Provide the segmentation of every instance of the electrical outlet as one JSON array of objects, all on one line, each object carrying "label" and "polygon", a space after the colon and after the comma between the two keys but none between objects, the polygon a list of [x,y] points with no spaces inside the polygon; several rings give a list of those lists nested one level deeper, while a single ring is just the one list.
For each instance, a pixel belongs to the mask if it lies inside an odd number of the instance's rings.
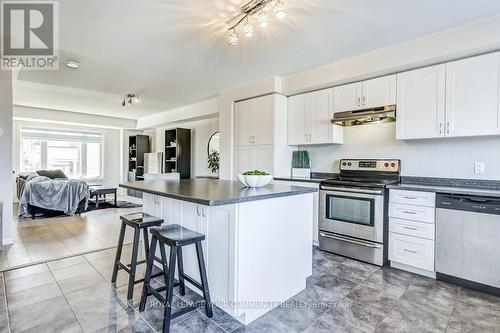
[{"label": "electrical outlet", "polygon": [[475,166],[474,170],[475,174],[484,174],[485,172],[485,162],[475,162]]}]

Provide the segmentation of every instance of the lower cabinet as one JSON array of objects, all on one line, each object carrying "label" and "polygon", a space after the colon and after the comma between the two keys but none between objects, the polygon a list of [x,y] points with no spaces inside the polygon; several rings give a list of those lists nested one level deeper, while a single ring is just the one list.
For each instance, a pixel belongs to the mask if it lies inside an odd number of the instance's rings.
[{"label": "lower cabinet", "polygon": [[434,241],[432,240],[390,232],[389,251],[389,259],[395,262],[410,266],[429,271],[434,271]]},{"label": "lower cabinet", "polygon": [[390,190],[389,209],[389,258],[391,265],[400,268],[430,276],[434,276],[435,264],[435,194],[428,192]]},{"label": "lower cabinet", "polygon": [[[225,206],[212,207],[148,194],[144,194],[143,211],[151,215],[164,218],[164,225],[173,224],[179,224],[188,229],[204,234],[206,238],[202,243],[210,290],[213,301],[228,302],[233,296],[229,288],[235,284],[230,282],[235,276],[229,271],[235,259],[231,256],[235,253],[234,231],[235,226],[234,215],[234,206],[229,205]],[[183,254],[184,272],[200,282],[200,277],[196,250],[194,245],[183,247]],[[170,254],[167,246],[167,256]],[[158,249],[156,255],[160,255]]]}]

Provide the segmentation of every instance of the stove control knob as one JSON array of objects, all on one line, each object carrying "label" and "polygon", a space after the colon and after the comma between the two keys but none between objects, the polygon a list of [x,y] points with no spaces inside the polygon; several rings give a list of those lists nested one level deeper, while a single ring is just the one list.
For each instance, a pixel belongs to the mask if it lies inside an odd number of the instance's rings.
[{"label": "stove control knob", "polygon": [[389,167],[389,163],[386,162],[384,165],[386,168]]},{"label": "stove control knob", "polygon": [[396,165],[393,161],[391,164],[391,167],[393,167],[393,169]]},{"label": "stove control knob", "polygon": [[348,162],[348,166],[352,166],[352,163],[350,162]]},{"label": "stove control knob", "polygon": [[342,165],[345,166],[348,164],[345,162],[343,162]]}]

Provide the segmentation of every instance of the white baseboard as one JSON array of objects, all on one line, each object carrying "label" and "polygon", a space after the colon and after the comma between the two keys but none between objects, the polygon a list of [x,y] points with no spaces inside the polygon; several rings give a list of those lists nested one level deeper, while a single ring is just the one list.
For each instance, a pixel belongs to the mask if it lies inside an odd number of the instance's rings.
[{"label": "white baseboard", "polygon": [[421,275],[435,279],[436,279],[436,272],[422,269],[404,264],[392,261],[391,261],[389,266],[399,269],[411,272],[416,274]]}]

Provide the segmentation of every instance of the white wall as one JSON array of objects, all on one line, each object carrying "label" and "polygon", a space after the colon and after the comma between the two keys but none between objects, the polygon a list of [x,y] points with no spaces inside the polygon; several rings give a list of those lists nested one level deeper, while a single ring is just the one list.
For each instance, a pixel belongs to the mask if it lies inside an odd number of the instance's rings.
[{"label": "white wall", "polygon": [[[344,144],[333,146],[308,146],[300,147],[309,151],[311,162],[311,170],[318,172],[338,172],[338,160],[342,158],[397,158],[402,160],[402,175],[407,176],[484,179],[500,180],[500,136],[490,137],[455,138],[400,141],[395,140],[395,123],[386,123],[348,127],[344,128]],[[474,162],[486,162],[485,174],[474,174]]]},{"label": "white wall", "polygon": [[14,120],[13,167],[16,172],[19,172],[20,160],[20,131],[21,127],[37,127],[45,129],[74,130],[102,133],[103,135],[103,180],[98,181],[96,180],[89,181],[89,183],[96,184],[103,184],[117,186],[121,180],[121,175],[120,171],[121,167],[120,150],[120,130],[116,129],[89,127],[63,125],[59,124],[43,123],[31,121],[30,122],[26,121]]},{"label": "white wall", "polygon": [[[219,118],[215,118],[205,119],[194,121],[176,123],[172,126],[155,128],[153,150],[156,152],[164,152],[163,149],[165,137],[165,130],[172,129],[177,127],[191,129],[191,178],[212,175],[207,166],[207,161],[208,157],[207,148],[208,141],[212,134],[219,131]],[[150,130],[146,130],[144,134],[152,135]],[[169,172],[169,170],[165,170],[165,172]]]},{"label": "white wall", "polygon": [[0,157],[0,200],[3,204],[2,215],[2,236],[4,245],[12,243],[12,203],[12,151],[12,120],[13,116],[12,105],[12,77],[10,71],[0,70]]}]

